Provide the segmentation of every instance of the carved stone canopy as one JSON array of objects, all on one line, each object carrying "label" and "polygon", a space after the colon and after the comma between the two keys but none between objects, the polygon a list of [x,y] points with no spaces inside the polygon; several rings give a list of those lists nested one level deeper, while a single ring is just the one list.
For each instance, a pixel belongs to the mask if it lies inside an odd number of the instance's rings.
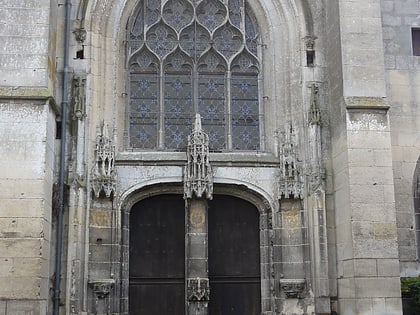
[{"label": "carved stone canopy", "polygon": [[201,123],[201,116],[197,113],[196,116],[193,132],[188,136],[187,157],[187,162],[184,173],[184,199],[190,199],[194,196],[201,198],[205,195],[207,199],[212,199],[213,187],[213,175],[209,159],[209,139],[207,134],[202,130]]},{"label": "carved stone canopy", "polygon": [[290,127],[281,134],[281,140],[279,153],[280,159],[280,173],[279,194],[280,198],[303,199],[304,192],[303,185],[303,181],[301,161],[299,159],[297,149],[297,135],[294,129]]},{"label": "carved stone canopy", "polygon": [[95,159],[95,163],[93,172],[92,177],[92,189],[94,193],[97,198],[100,196],[101,192],[105,192],[106,197],[111,197],[111,194],[115,193],[116,188],[115,169],[114,163],[115,161],[115,145],[113,139],[109,137],[108,132],[108,127],[104,124],[98,129],[96,138]]}]

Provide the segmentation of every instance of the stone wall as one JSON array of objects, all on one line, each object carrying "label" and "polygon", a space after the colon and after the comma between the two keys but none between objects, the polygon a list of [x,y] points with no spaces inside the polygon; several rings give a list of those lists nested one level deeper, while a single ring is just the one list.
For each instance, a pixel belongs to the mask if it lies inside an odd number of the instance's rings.
[{"label": "stone wall", "polygon": [[392,147],[393,173],[395,188],[395,198],[397,214],[398,238],[401,276],[418,276],[420,271],[419,265],[416,260],[420,255],[416,252],[416,248],[415,229],[413,199],[413,180],[416,163],[420,155],[420,57],[412,55],[411,27],[420,27],[420,4],[418,0],[395,1],[383,0],[381,4],[384,48],[388,100],[391,107],[390,112],[390,119],[392,135]]},{"label": "stone wall", "polygon": [[55,78],[55,23],[57,15],[57,3],[53,0],[7,0],[1,2],[0,61],[0,153],[1,159],[0,188],[0,314],[46,314],[49,308],[51,283],[50,274],[51,265],[50,250],[52,242],[52,198],[55,158],[56,118],[55,103],[53,99],[53,82]]},{"label": "stone wall", "polygon": [[45,314],[49,298],[50,283],[49,279],[52,207],[53,167],[54,163],[55,115],[47,102],[30,102],[22,100],[9,101],[1,100],[0,105],[0,154],[2,158],[2,169],[0,179],[0,200],[0,284],[0,306],[6,304],[7,314]]}]

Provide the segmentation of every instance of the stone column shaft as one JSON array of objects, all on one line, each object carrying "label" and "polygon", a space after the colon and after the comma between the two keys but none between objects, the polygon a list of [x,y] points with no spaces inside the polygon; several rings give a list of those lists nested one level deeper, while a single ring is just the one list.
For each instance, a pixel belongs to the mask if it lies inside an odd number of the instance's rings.
[{"label": "stone column shaft", "polygon": [[187,315],[206,315],[209,298],[208,260],[208,225],[207,200],[203,198],[197,199],[193,198],[188,200],[187,204],[186,243],[186,259],[187,311]]}]

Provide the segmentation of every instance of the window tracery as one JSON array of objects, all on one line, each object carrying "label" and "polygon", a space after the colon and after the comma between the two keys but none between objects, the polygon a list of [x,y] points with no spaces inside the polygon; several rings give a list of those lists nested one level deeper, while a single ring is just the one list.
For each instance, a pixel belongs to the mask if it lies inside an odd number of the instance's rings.
[{"label": "window tracery", "polygon": [[201,114],[203,129],[208,133],[210,142],[209,146],[211,151],[238,150],[259,150],[260,146],[259,63],[257,44],[258,40],[257,24],[245,0],[167,0],[144,0],[139,6],[130,24],[127,50],[128,60],[130,97],[128,110],[129,124],[129,145],[134,149],[150,149],[185,150],[187,137],[191,131],[192,121],[196,114]]}]

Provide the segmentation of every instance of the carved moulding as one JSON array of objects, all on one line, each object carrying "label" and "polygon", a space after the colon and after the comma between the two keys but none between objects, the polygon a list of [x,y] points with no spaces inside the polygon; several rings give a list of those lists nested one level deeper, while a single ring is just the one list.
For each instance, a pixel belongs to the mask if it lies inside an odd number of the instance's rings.
[{"label": "carved moulding", "polygon": [[101,192],[105,192],[106,197],[111,197],[111,194],[115,194],[116,188],[115,161],[115,145],[111,139],[108,134],[108,127],[103,124],[97,131],[95,153],[95,164],[92,175],[92,189],[96,197],[99,198]]},{"label": "carved moulding", "polygon": [[305,279],[280,279],[280,288],[285,294],[287,298],[302,298],[305,287]]},{"label": "carved moulding", "polygon": [[187,155],[187,163],[184,170],[184,199],[191,199],[194,195],[200,199],[204,196],[208,199],[212,199],[213,189],[213,175],[211,166],[209,160],[209,139],[207,134],[202,130],[201,123],[201,116],[197,113],[196,115],[193,132],[188,136]]},{"label": "carved moulding", "polygon": [[187,297],[189,302],[208,302],[209,300],[210,293],[209,280],[208,278],[190,278],[188,279],[187,280]]},{"label": "carved moulding", "polygon": [[304,190],[301,161],[299,159],[297,151],[297,135],[294,129],[291,126],[290,128],[281,133],[281,142],[279,147],[280,167],[280,173],[279,194],[280,198],[303,199],[304,195]]}]

